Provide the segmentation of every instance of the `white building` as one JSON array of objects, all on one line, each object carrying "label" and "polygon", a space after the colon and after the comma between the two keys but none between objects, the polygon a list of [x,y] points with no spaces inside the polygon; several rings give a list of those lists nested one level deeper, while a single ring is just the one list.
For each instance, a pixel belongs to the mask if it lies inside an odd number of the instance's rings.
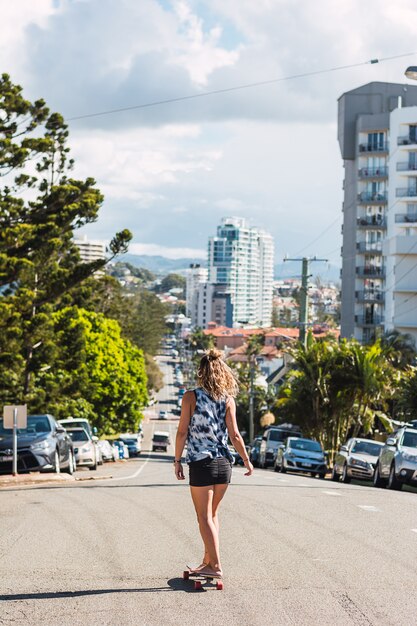
[{"label": "white building", "polygon": [[[202,267],[198,264],[191,264],[186,274],[186,315],[192,318],[192,319],[197,317],[198,300],[198,294],[200,285],[207,282],[208,272],[207,268]],[[194,325],[197,325],[196,321]]]},{"label": "white building", "polygon": [[343,214],[342,283],[341,306],[341,334],[345,337],[353,336],[363,342],[372,341],[383,332],[394,328],[402,332],[410,332],[417,340],[417,86],[376,82],[365,85],[344,94],[339,100],[338,136],[345,170]]},{"label": "white building", "polygon": [[208,283],[217,287],[230,297],[230,306],[226,304],[226,317],[230,326],[249,325],[270,326],[272,313],[274,247],[272,236],[264,231],[249,226],[243,218],[224,218],[217,229],[217,235],[209,238],[208,247]]},{"label": "white building", "polygon": [[92,262],[98,260],[104,260],[106,257],[106,247],[103,241],[90,241],[85,237],[82,239],[74,240],[75,245],[78,247],[82,263],[87,263]]}]

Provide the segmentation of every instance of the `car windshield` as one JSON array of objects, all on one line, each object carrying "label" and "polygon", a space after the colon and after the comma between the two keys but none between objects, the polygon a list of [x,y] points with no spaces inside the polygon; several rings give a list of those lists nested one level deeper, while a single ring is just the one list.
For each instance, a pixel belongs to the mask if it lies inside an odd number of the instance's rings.
[{"label": "car windshield", "polygon": [[133,438],[124,438],[122,439],[121,439],[124,443],[129,444],[137,444],[137,439]]},{"label": "car windshield", "polygon": [[83,430],[77,431],[73,431],[69,430],[67,431],[73,441],[88,441],[89,439],[88,434]]},{"label": "car windshield", "polygon": [[156,435],[156,433],[153,437],[153,441],[158,442],[164,442],[168,441],[168,436],[164,435]]},{"label": "car windshield", "polygon": [[283,441],[285,438],[285,433],[281,431],[275,430],[271,430],[269,434],[269,439],[272,441]]},{"label": "car windshield", "polygon": [[354,445],[351,450],[352,453],[357,453],[368,454],[374,456],[378,456],[383,445],[374,442],[356,441]]},{"label": "car windshield", "polygon": [[406,447],[410,447],[417,448],[417,433],[406,431],[404,434],[402,445]]},{"label": "car windshield", "polygon": [[[44,415],[37,416],[27,416],[27,429],[18,429],[17,432],[20,435],[34,435],[43,433],[47,433],[51,432],[51,426],[48,418]],[[11,435],[13,431],[12,429],[5,429],[3,424],[3,420],[0,420],[0,435]]]},{"label": "car windshield", "polygon": [[301,439],[297,439],[289,442],[289,447],[296,450],[311,451],[318,452],[322,452],[321,445],[317,442],[310,440]]}]

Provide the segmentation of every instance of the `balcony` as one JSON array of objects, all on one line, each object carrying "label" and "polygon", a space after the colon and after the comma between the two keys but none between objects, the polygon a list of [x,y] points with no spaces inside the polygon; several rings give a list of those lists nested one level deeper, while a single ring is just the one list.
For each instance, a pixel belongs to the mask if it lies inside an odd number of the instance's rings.
[{"label": "balcony", "polygon": [[360,290],[355,292],[355,297],[358,302],[365,303],[384,303],[384,293],[378,290],[369,289],[367,290]]},{"label": "balcony", "polygon": [[358,242],[357,244],[357,248],[358,252],[363,253],[383,254],[382,253],[382,243],[383,242],[380,241],[376,242]]},{"label": "balcony", "polygon": [[356,219],[358,228],[377,229],[386,229],[386,218],[379,214],[375,215],[367,216]]},{"label": "balcony", "polygon": [[397,139],[397,145],[401,146],[402,145],[413,145],[417,144],[417,137],[412,137],[408,135],[404,136],[399,136]]},{"label": "balcony", "polygon": [[395,217],[395,223],[404,224],[416,223],[417,221],[417,213],[410,214],[406,213],[408,214],[396,214]]},{"label": "balcony", "polygon": [[410,188],[397,188],[396,191],[396,197],[417,197],[417,187],[414,187]]},{"label": "balcony", "polygon": [[365,315],[355,315],[355,323],[359,326],[379,326],[383,324],[384,320],[383,316],[374,314],[367,314]]},{"label": "balcony", "polygon": [[396,166],[396,170],[399,171],[417,171],[417,163],[402,162],[398,162]]},{"label": "balcony", "polygon": [[381,279],[385,277],[385,268],[380,266],[365,265],[367,266],[356,266],[356,274],[358,277],[369,278],[379,278]]},{"label": "balcony", "polygon": [[369,143],[359,144],[359,153],[387,153],[388,151],[388,142],[383,142],[385,143],[373,144]]},{"label": "balcony", "polygon": [[388,176],[388,168],[385,166],[381,166],[383,167],[363,168],[359,169],[358,175],[360,179],[365,179],[378,178],[376,179],[385,178]]},{"label": "balcony", "polygon": [[372,204],[379,204],[387,202],[387,192],[371,192],[365,191],[358,194],[358,199],[359,203]]}]

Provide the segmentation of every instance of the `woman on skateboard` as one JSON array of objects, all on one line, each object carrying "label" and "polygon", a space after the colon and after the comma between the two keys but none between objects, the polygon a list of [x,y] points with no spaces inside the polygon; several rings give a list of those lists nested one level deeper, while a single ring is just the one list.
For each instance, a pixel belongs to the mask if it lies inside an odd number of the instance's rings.
[{"label": "woman on skateboard", "polygon": [[187,453],[185,461],[188,465],[191,495],[197,515],[199,527],[205,550],[202,563],[190,572],[222,578],[222,570],[219,549],[219,531],[218,508],[231,480],[233,458],[228,448],[228,437],[241,457],[247,470],[244,476],[250,476],[254,471],[237,425],[235,399],[238,389],[237,381],[232,371],[223,360],[221,352],[212,348],[202,357],[197,374],[198,386],[195,390],[186,392],[183,397],[181,414],[176,437],[174,468],[177,480],[185,480],[181,459],[185,444],[187,441]]}]

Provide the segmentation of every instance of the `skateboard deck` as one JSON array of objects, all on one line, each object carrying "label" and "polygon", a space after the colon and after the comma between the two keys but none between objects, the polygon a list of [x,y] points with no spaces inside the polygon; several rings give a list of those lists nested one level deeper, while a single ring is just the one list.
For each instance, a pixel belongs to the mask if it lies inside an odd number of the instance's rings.
[{"label": "skateboard deck", "polygon": [[188,569],[183,571],[183,579],[188,580],[192,578],[194,583],[194,590],[202,590],[205,585],[215,588],[218,590],[223,590],[223,581],[221,577],[202,574],[198,572],[194,572],[190,570],[189,566],[187,566]]}]

